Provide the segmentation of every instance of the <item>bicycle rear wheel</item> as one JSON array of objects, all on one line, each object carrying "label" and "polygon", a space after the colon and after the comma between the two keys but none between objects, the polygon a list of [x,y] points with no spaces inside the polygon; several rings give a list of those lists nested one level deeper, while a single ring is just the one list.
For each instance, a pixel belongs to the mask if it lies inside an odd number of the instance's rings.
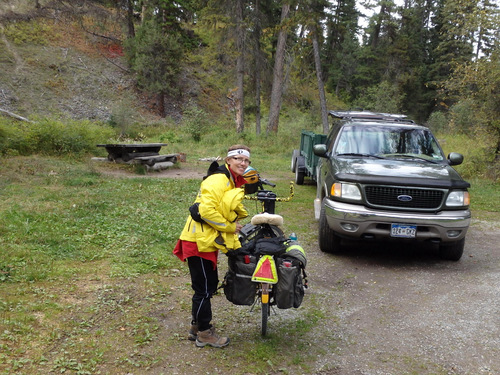
[{"label": "bicycle rear wheel", "polygon": [[270,285],[266,283],[262,283],[261,286],[261,313],[262,317],[261,326],[261,332],[262,336],[265,336],[267,332],[268,318],[270,314],[270,295],[271,289]]},{"label": "bicycle rear wheel", "polygon": [[261,330],[261,335],[264,336],[267,334],[267,329],[268,319],[270,312],[270,307],[269,303],[262,303],[261,308],[262,315]]}]

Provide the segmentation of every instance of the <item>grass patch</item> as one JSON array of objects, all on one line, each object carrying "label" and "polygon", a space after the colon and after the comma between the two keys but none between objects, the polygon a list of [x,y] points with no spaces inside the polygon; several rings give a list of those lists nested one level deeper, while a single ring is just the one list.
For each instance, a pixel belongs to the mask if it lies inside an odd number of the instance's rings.
[{"label": "grass patch", "polygon": [[470,190],[471,198],[471,207],[473,218],[483,220],[498,221],[500,210],[500,188],[498,183],[490,180],[474,178],[475,179],[470,180],[471,186]]},{"label": "grass patch", "polygon": [[[14,281],[26,281],[28,277],[32,278],[41,261],[45,265],[43,273],[39,273],[39,277],[46,278],[54,266],[54,261],[73,260],[84,262],[102,259],[111,259],[113,272],[118,275],[131,275],[140,274],[168,266],[169,262],[164,249],[172,247],[183,224],[179,217],[186,217],[185,208],[195,195],[198,188],[198,181],[182,182],[176,180],[140,179],[107,180],[83,165],[60,169],[39,165],[35,173],[31,174],[29,179],[11,176],[6,178],[18,183],[5,185],[2,190],[3,200],[0,204],[0,225],[4,252],[10,255],[2,259],[3,267],[9,269],[8,278]],[[20,165],[14,162],[9,166],[18,170],[31,160],[24,158]]]}]

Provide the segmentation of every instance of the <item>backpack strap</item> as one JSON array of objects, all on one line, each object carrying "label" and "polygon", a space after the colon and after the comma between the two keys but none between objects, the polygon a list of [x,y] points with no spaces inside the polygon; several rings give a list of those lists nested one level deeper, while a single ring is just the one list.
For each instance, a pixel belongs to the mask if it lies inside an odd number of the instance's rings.
[{"label": "backpack strap", "polygon": [[221,165],[219,165],[217,161],[213,161],[209,167],[207,171],[207,175],[203,177],[203,180],[210,176],[210,175],[217,174],[221,173],[226,175],[226,177],[230,179],[231,176],[229,171],[226,167],[225,164]]}]

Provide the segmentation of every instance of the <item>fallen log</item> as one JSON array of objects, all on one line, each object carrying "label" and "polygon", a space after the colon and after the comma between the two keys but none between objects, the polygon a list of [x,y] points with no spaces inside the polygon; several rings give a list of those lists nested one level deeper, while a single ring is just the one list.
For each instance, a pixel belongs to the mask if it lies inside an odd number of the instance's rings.
[{"label": "fallen log", "polygon": [[34,122],[28,119],[13,113],[9,111],[5,110],[1,108],[0,107],[0,112],[7,115],[11,117],[19,120],[29,122],[31,123]]}]

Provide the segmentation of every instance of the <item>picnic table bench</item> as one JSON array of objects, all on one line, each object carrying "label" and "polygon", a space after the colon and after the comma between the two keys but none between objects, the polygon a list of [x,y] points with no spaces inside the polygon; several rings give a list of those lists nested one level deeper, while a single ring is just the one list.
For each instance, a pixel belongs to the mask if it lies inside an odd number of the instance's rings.
[{"label": "picnic table bench", "polygon": [[168,145],[165,143],[148,143],[146,144],[98,144],[97,147],[104,147],[108,153],[107,157],[109,161],[114,161],[120,163],[139,163],[151,166],[155,165],[157,163],[171,163],[172,165],[177,162],[178,154],[170,154],[160,155],[159,152],[163,146]]}]

